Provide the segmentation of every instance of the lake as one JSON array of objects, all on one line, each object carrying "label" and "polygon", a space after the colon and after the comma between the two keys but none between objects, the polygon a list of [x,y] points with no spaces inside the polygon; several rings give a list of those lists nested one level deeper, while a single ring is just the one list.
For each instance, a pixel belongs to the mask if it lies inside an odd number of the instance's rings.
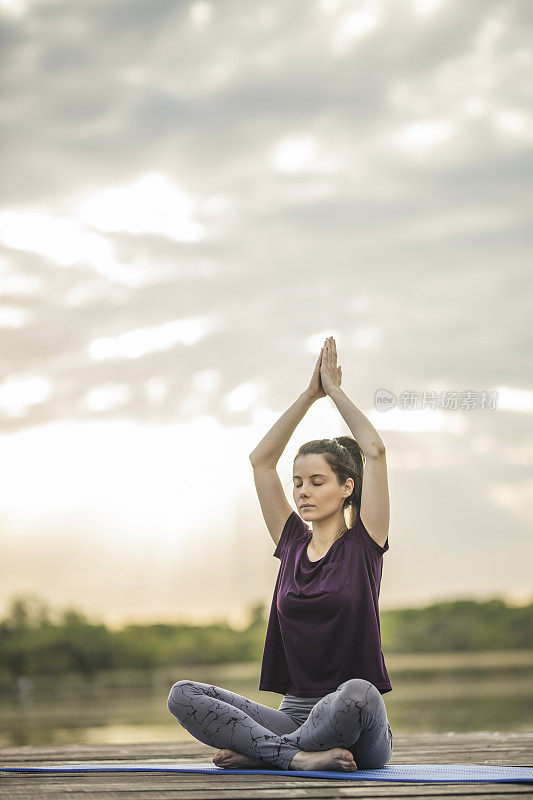
[{"label": "lake", "polygon": [[[167,710],[167,699],[171,686],[179,680],[188,679],[217,685],[277,709],[282,701],[282,695],[258,690],[260,663],[240,664],[167,667],[150,672],[105,671],[92,680],[85,680],[73,674],[19,680],[18,687],[0,694],[0,746],[152,742],[161,741],[193,741],[192,737]],[[511,731],[522,733],[533,731],[533,650],[422,654],[384,654],[393,690],[383,695],[393,735],[409,732],[447,732]]]}]

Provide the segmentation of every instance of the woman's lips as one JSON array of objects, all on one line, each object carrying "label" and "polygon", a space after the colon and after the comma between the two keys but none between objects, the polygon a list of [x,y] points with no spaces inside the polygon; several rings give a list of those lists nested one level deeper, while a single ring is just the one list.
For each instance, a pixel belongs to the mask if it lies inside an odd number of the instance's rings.
[{"label": "woman's lips", "polygon": [[315,507],[312,505],[305,505],[301,506],[301,509],[310,508]]}]

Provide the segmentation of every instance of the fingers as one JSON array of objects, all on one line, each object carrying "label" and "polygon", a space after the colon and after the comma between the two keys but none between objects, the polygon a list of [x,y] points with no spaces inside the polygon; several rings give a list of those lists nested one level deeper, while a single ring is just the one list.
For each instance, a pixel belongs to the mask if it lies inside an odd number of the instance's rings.
[{"label": "fingers", "polygon": [[[328,337],[325,341],[321,353],[323,355],[322,360],[322,364],[325,367],[335,369],[337,357],[335,341],[333,337]],[[321,371],[322,373],[322,366]]]},{"label": "fingers", "polygon": [[327,339],[324,345],[324,359],[323,357],[324,362],[328,362],[330,357],[331,351],[331,346],[330,341],[331,340]]},{"label": "fingers", "polygon": [[333,337],[329,337],[326,341],[325,345],[326,349],[327,356],[336,359],[337,354],[336,351],[336,346],[335,341]]}]

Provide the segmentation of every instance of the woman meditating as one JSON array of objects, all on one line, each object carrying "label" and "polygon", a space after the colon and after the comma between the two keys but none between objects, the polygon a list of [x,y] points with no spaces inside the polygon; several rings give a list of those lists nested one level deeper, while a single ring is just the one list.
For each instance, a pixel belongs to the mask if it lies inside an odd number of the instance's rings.
[{"label": "woman meditating", "polygon": [[[385,449],[379,434],[361,411],[357,409],[340,387],[342,378],[333,337],[324,342],[308,387],[278,420],[250,456],[257,493],[266,525],[276,546],[274,554],[280,561],[268,623],[258,689],[284,695],[278,710],[217,686],[188,680],[177,681],[170,690],[167,707],[187,731],[203,743],[220,749],[212,759],[217,766],[228,769],[339,770],[373,769],[386,765],[392,755],[393,739],[382,694],[392,690],[382,653],[378,603],[384,554],[388,549],[389,503]],[[300,447],[294,459],[293,497],[298,513],[293,511],[286,498],[275,467],[295,429],[314,401],[327,395],[333,400],[353,435],[310,441]]]}]

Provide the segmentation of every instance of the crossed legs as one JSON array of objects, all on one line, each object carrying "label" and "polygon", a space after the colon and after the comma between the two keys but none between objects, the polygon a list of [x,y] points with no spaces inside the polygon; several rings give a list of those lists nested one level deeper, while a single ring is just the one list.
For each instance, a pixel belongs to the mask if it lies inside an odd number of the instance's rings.
[{"label": "crossed legs", "polygon": [[175,683],[170,690],[167,705],[169,710],[196,739],[213,747],[230,749],[279,769],[289,769],[294,756],[301,751],[322,751],[340,747],[351,751],[359,769],[377,768],[387,763],[391,756],[393,744],[384,701],[376,686],[363,679],[350,679],[315,704],[302,726],[285,713],[214,685],[185,680]]}]

